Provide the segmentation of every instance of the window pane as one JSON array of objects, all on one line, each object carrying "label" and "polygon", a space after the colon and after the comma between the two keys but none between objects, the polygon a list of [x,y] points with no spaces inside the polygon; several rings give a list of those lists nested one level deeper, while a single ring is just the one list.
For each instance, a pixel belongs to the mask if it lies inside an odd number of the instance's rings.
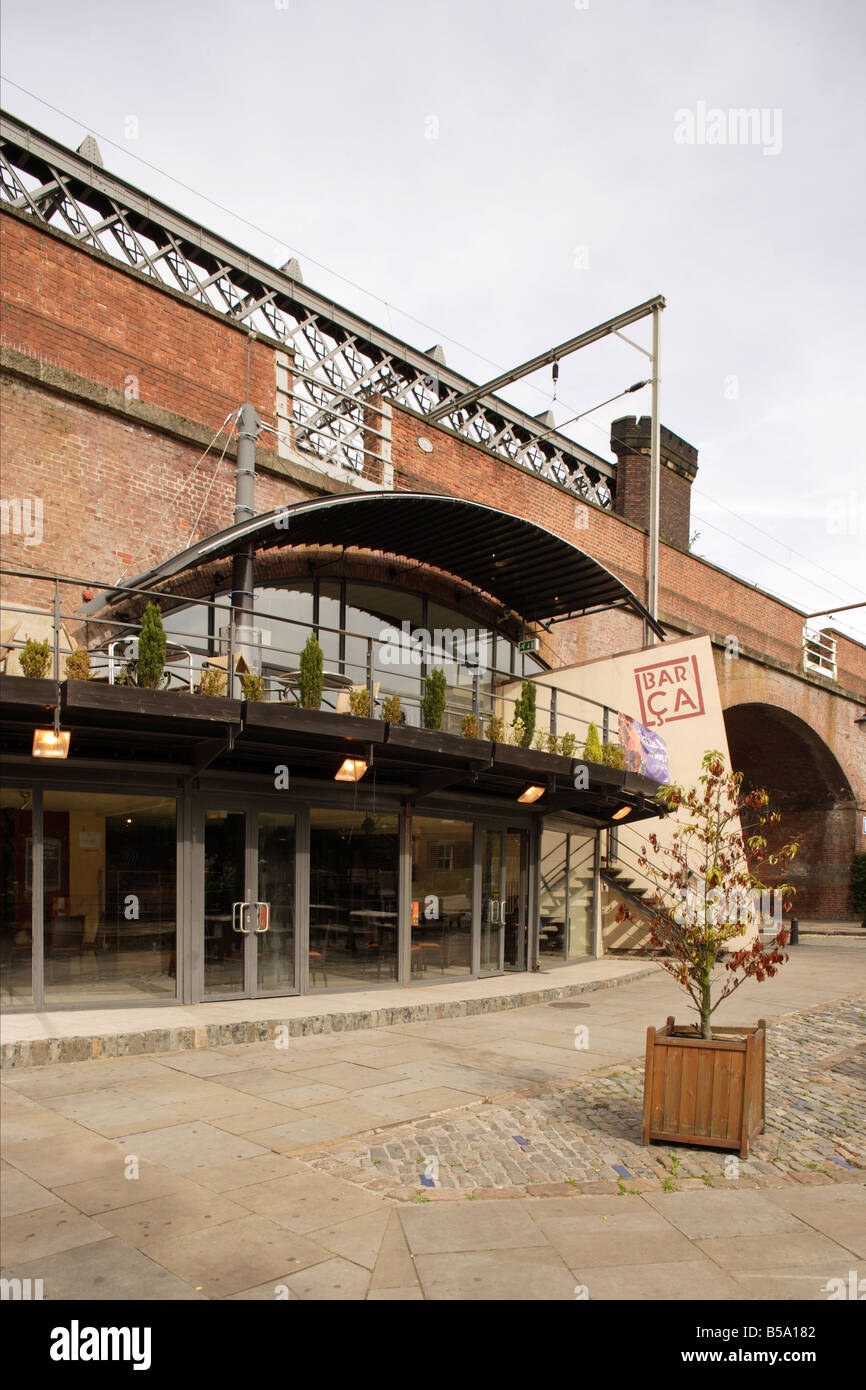
[{"label": "window pane", "polygon": [[565,943],[566,906],[568,882],[568,836],[558,831],[543,831],[540,872],[540,922],[539,951],[545,955],[563,958]]},{"label": "window pane", "polygon": [[43,856],[45,995],[53,1004],[109,1000],[171,998],[176,996],[176,815],[174,798],[96,793],[45,791]]},{"label": "window pane", "polygon": [[344,988],[362,984],[381,984],[396,980],[398,956],[398,818],[396,814],[321,808],[311,809],[310,846],[310,989]]},{"label": "window pane", "polygon": [[7,1006],[32,1004],[32,858],[33,844],[32,811],[33,794],[31,790],[2,788],[0,794],[0,878],[3,896],[0,926],[0,1002]]},{"label": "window pane", "polygon": [[412,903],[411,974],[413,979],[444,975],[468,975],[471,970],[471,933],[473,877],[473,827],[471,821],[433,817],[412,816]]},{"label": "window pane", "polygon": [[568,959],[592,955],[593,945],[593,892],[595,836],[572,835],[569,860],[568,895]]}]

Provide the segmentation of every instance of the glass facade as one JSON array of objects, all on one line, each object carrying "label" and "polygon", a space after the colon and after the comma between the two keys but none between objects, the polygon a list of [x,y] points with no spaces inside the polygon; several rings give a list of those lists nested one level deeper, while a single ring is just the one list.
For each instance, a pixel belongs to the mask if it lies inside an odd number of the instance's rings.
[{"label": "glass facade", "polygon": [[0,1001],[5,1007],[25,1006],[33,1002],[32,977],[32,928],[34,875],[33,790],[2,787],[0,791],[0,863],[2,867],[2,920],[0,927]]},{"label": "glass facade", "polygon": [[473,821],[416,815],[412,818],[411,971],[413,979],[434,976],[471,974],[473,863]]},{"label": "glass facade", "polygon": [[169,998],[176,996],[177,890],[176,809],[174,799],[146,796],[45,790],[43,800],[43,921],[45,1001],[47,1005]]},{"label": "glass facade", "polygon": [[[47,1008],[175,1001],[178,997],[178,959],[188,961],[181,996],[186,1001],[355,989],[526,970],[535,958],[535,931],[541,960],[567,962],[593,954],[594,834],[532,831],[473,815],[398,813],[396,807],[365,809],[344,805],[279,809],[277,798],[211,799],[199,791],[189,801],[193,829],[192,850],[179,861],[175,797],[35,787],[3,789],[1,801],[3,898],[0,986],[4,1008]],[[192,910],[179,929],[176,908],[179,885]],[[43,967],[34,983],[33,962],[42,952]]]},{"label": "glass facade", "polygon": [[543,833],[539,874],[539,950],[541,955],[562,960],[571,960],[593,955],[593,896],[595,836],[591,834],[570,834],[546,829]]},{"label": "glass facade", "polygon": [[399,869],[398,820],[396,813],[371,814],[367,811],[313,808],[310,813],[310,877],[309,980],[311,989],[340,989],[363,983],[384,983],[398,979],[398,891]]}]

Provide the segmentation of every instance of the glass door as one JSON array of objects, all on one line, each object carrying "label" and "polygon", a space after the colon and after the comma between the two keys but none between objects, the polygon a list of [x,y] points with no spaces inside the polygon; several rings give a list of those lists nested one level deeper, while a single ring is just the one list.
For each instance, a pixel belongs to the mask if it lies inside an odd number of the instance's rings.
[{"label": "glass door", "polygon": [[480,949],[478,971],[480,975],[503,974],[504,941],[505,851],[505,831],[481,826],[480,843],[480,877],[481,881],[479,935]]},{"label": "glass door", "polygon": [[201,849],[197,919],[200,933],[202,970],[201,993],[202,998],[255,997],[259,995],[293,993],[297,990],[295,935],[295,817],[293,813],[209,805],[200,807],[197,839]]},{"label": "glass door", "polygon": [[506,970],[521,971],[526,970],[527,952],[529,858],[529,833],[524,830],[508,830],[506,834],[503,935],[504,939],[504,966]]}]

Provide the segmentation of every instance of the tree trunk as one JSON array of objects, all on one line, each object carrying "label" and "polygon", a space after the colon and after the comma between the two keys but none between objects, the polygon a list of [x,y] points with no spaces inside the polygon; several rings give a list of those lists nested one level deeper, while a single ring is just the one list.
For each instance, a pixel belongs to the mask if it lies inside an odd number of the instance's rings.
[{"label": "tree trunk", "polygon": [[701,1005],[700,1009],[701,1027],[701,1037],[707,1040],[711,1039],[711,1011],[712,1007],[711,990],[711,984],[708,977],[704,977],[701,982]]}]

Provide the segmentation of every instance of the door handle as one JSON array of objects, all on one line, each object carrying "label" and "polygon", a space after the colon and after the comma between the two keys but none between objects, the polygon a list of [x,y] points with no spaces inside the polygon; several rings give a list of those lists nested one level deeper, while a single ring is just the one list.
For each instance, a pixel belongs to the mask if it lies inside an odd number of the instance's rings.
[{"label": "door handle", "polygon": [[248,905],[255,910],[256,920],[257,924],[254,928],[255,934],[262,934],[268,931],[270,927],[270,903],[259,901]]},{"label": "door handle", "polygon": [[245,924],[245,915],[247,904],[241,900],[232,904],[232,930],[237,933],[242,934],[250,934]]}]

